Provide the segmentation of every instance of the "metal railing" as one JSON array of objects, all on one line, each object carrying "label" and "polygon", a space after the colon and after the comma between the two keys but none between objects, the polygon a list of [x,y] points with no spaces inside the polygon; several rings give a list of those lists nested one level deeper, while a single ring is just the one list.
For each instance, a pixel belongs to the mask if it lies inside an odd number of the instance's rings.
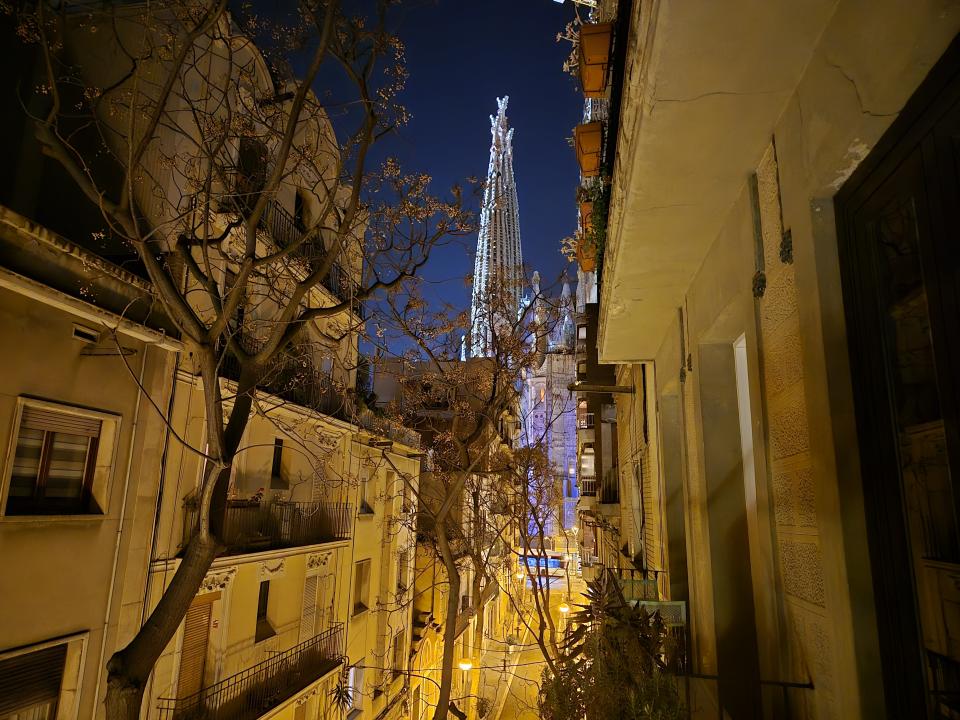
[{"label": "metal railing", "polygon": [[659,592],[657,578],[618,578],[625,601],[654,601],[659,599]]},{"label": "metal railing", "polygon": [[597,492],[597,480],[594,478],[586,478],[582,477],[578,479],[578,484],[580,492],[580,496],[596,496]]},{"label": "metal railing", "polygon": [[[311,270],[318,268],[326,259],[328,253],[321,235],[317,232],[304,240],[307,230],[299,220],[274,199],[269,199],[266,203],[258,228],[268,234],[278,248],[285,249],[293,245],[297,245],[291,254],[306,263]],[[356,297],[360,289],[359,285],[339,262],[334,261],[321,283],[340,302],[350,302],[352,311],[362,320],[365,316],[364,304]],[[246,213],[236,202],[228,203],[221,209],[236,215],[241,215]],[[233,182],[236,187],[241,175],[233,172]],[[245,227],[242,223],[237,229],[237,233],[245,233]],[[246,194],[238,190],[238,195],[243,198]]]},{"label": "metal railing", "polygon": [[[262,502],[251,500],[229,500],[225,517],[222,540],[226,545],[228,554],[254,552],[285,547],[298,547],[350,539],[351,505],[347,503],[294,502],[275,499],[271,502]],[[195,496],[184,501],[183,548],[198,531],[198,505]]]},{"label": "metal railing", "polygon": [[[341,420],[351,421],[354,414],[353,401],[346,395],[346,389],[338,385],[331,375],[316,369],[308,351],[298,351],[294,348],[279,354],[271,367],[267,369],[257,386],[269,393],[298,405]],[[225,353],[222,358],[219,372],[220,376],[235,381],[239,380],[240,364],[231,353]],[[255,353],[261,345],[260,341],[244,337],[241,342],[248,352]]]},{"label": "metal railing", "polygon": [[306,641],[187,697],[181,698],[160,698],[158,705],[161,720],[253,720],[275,707],[335,668],[343,662],[342,647],[343,624],[338,624]]},{"label": "metal railing", "polygon": [[[312,270],[317,268],[326,260],[327,252],[322,237],[317,233],[305,240],[306,230],[298,220],[275,200],[271,199],[267,202],[261,222],[278,246],[283,249],[295,244],[300,243],[293,253],[304,260]],[[360,318],[364,319],[364,306],[356,297],[360,289],[359,285],[349,274],[340,263],[333,261],[322,283],[340,302],[351,302],[351,308]]]},{"label": "metal railing", "polygon": [[577,429],[593,429],[595,426],[595,413],[586,413],[577,417]]}]

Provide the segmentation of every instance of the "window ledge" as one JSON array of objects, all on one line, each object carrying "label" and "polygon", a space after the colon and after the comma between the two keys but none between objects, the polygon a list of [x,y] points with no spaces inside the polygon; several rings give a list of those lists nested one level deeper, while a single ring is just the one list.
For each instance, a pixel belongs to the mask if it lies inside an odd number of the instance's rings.
[{"label": "window ledge", "polygon": [[370,519],[374,517],[376,513],[373,509],[362,509],[358,511],[358,519],[364,520],[365,519]]},{"label": "window ledge", "polygon": [[349,712],[346,717],[346,720],[355,720],[362,716],[362,709],[356,708]]},{"label": "window ledge", "polygon": [[355,608],[351,616],[351,620],[357,620],[361,618],[366,616],[369,611],[368,607],[365,606],[360,609]]},{"label": "window ledge", "polygon": [[4,515],[0,516],[0,524],[21,524],[42,525],[46,524],[98,522],[105,520],[110,519],[106,514],[99,514],[51,515]]}]

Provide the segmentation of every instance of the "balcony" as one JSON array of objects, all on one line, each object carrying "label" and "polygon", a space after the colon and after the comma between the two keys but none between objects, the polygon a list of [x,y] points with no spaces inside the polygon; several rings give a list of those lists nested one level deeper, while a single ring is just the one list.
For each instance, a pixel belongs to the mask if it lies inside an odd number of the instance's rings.
[{"label": "balcony", "polygon": [[323,633],[187,697],[174,699],[161,698],[158,705],[161,720],[254,720],[290,698],[336,668],[343,662],[342,649],[342,624],[338,624]]},{"label": "balcony", "polygon": [[598,121],[578,125],[575,129],[574,139],[577,158],[583,177],[595,177],[600,175],[603,132],[603,124]]},{"label": "balcony", "polygon": [[[222,541],[227,545],[226,554],[242,554],[288,547],[298,547],[346,540],[350,537],[351,505],[345,503],[295,502],[274,499],[270,502],[250,500],[228,500]],[[193,497],[184,501],[184,517],[183,548],[197,532],[198,514],[197,498]]]},{"label": "balcony", "polygon": [[583,24],[580,31],[579,56],[579,76],[585,98],[598,98],[603,97],[607,83],[613,27],[612,23]]},{"label": "balcony", "polygon": [[631,577],[618,579],[625,600],[629,602],[636,601],[654,601],[659,600],[658,584],[655,574],[653,578],[633,578]]},{"label": "balcony", "polygon": [[[267,203],[261,218],[259,228],[268,234],[276,245],[281,249],[300,243],[292,253],[296,257],[305,262],[312,271],[323,263],[328,255],[321,235],[314,235],[303,241],[307,231],[301,222],[285,209],[276,200],[270,199]],[[352,310],[360,319],[364,319],[365,313],[363,303],[355,298],[360,289],[359,285],[341,264],[334,261],[321,283],[335,298],[338,302],[350,302]],[[243,225],[238,231],[243,233]]]},{"label": "balcony", "polygon": [[[258,388],[302,407],[349,422],[353,421],[354,409],[352,401],[346,395],[345,388],[339,387],[332,376],[315,368],[309,349],[298,352],[295,347],[280,354],[258,383]],[[239,380],[240,366],[233,354],[225,353],[222,359],[219,373],[221,377],[235,381]],[[257,352],[261,346],[260,341],[245,337],[240,342],[250,354]]]},{"label": "balcony", "polygon": [[578,481],[578,485],[581,497],[595,497],[597,493],[597,482],[596,478],[587,478],[581,477]]}]

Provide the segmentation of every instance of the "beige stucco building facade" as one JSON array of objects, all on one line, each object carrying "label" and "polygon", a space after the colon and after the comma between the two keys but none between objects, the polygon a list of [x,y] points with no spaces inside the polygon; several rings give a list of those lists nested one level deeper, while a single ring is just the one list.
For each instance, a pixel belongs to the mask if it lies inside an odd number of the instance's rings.
[{"label": "beige stucco building facade", "polygon": [[[951,131],[960,6],[953,2],[675,3],[637,1],[619,4],[620,79],[614,82],[616,124],[607,124],[611,195],[601,283],[597,348],[600,362],[620,365],[617,384],[639,388],[636,374],[646,367],[650,433],[660,491],[652,493],[661,546],[655,554],[670,576],[660,593],[688,604],[691,672],[702,675],[697,702],[707,718],[720,707],[731,717],[890,718],[950,716],[955,679],[948,581],[957,559],[923,533],[950,538],[954,524],[923,508],[952,502],[952,486],[940,484],[956,451],[951,338],[958,323],[952,282],[939,276],[956,258],[942,252],[958,200],[947,167],[950,150],[935,139]],[[617,399],[621,456],[626,452],[624,421],[638,397],[623,395]],[[915,281],[909,306],[885,299],[887,277],[896,289]],[[894,262],[905,255],[924,270],[922,282]],[[620,464],[621,502],[633,479]],[[922,462],[929,481],[918,491],[917,462]],[[923,416],[925,392],[939,398]],[[891,416],[894,436],[877,429]],[[645,516],[620,508],[624,522]]]}]

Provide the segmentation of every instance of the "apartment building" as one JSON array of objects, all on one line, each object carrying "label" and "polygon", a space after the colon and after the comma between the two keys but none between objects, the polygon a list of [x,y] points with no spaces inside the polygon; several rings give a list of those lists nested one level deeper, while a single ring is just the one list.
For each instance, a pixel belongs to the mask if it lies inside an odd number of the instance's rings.
[{"label": "apartment building", "polygon": [[[0,715],[57,719],[102,717],[108,659],[137,633],[170,582],[198,525],[197,487],[205,471],[209,406],[196,363],[162,308],[137,256],[109,231],[102,215],[54,160],[40,152],[33,125],[18,103],[6,102],[3,109],[5,173],[0,210],[2,336],[10,345],[0,431],[6,435],[0,521],[0,580],[6,611],[0,631]],[[344,316],[318,321],[279,357],[261,382],[231,475],[221,549],[178,631],[156,665],[146,691],[141,717],[178,719],[202,713],[234,718],[392,718],[400,715],[408,689],[406,666],[412,636],[410,590],[414,540],[405,518],[419,479],[419,437],[356,404],[357,331],[365,309],[354,301],[363,265],[358,242],[348,248],[304,301],[312,307],[348,303]],[[322,207],[315,179],[292,174],[268,204],[255,241],[260,253],[297,243]],[[64,36],[67,51],[85,59],[84,78],[101,85],[119,67],[117,37],[135,42],[137,34],[101,32],[80,16]],[[181,191],[174,165],[157,152],[137,196],[146,221],[163,228],[169,221],[164,191]],[[237,315],[235,340],[252,353],[263,339],[256,324],[268,322],[277,285],[257,287]],[[216,27],[217,38],[229,38],[254,87],[273,95],[278,86],[258,50],[226,20]],[[9,98],[39,71],[37,46],[14,44],[7,48]],[[262,148],[240,147],[234,191],[257,174],[257,162],[269,162]],[[235,399],[240,368],[226,352],[217,370],[222,397]],[[219,232],[236,232],[238,207],[223,206],[210,215]],[[302,130],[322,143],[334,138],[329,122],[318,112]],[[211,279],[226,289],[238,273],[236,263],[214,262]],[[121,11],[138,12],[147,6],[130,3]]]},{"label": "apartment building", "polygon": [[[957,257],[949,238],[958,202],[952,138],[956,127],[959,10],[953,4],[880,2],[670,4],[637,0],[602,4],[597,20],[609,20],[598,89],[609,115],[578,133],[581,171],[606,176],[609,210],[592,221],[603,223],[597,343],[599,362],[620,365],[617,383],[634,387],[633,399],[616,398],[621,426],[646,371],[647,443],[661,477],[653,522],[639,513],[646,530],[659,526],[661,548],[653,554],[670,576],[659,592],[687,601],[694,711],[704,717],[891,718],[955,716],[959,660],[951,631],[957,539],[953,478],[958,454],[956,408]],[[621,493],[634,480],[622,465],[633,453],[623,442],[639,434],[621,431]]]}]

